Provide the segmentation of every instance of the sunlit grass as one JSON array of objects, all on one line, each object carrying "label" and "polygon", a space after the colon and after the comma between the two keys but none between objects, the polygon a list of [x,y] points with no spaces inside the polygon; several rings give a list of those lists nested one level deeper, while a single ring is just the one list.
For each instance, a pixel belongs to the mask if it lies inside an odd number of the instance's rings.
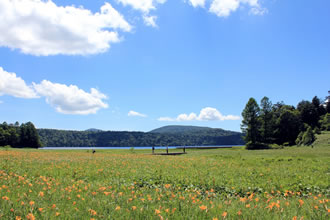
[{"label": "sunlit grass", "polygon": [[0,150],[0,216],[4,219],[114,219],[200,219],[302,219],[329,219],[329,169],[330,147],[322,143],[313,147],[293,147],[280,150],[247,151],[242,148],[207,150],[187,150],[188,154],[179,156],[152,156],[150,150],[99,150],[94,154],[85,150],[73,151],[17,150]]}]

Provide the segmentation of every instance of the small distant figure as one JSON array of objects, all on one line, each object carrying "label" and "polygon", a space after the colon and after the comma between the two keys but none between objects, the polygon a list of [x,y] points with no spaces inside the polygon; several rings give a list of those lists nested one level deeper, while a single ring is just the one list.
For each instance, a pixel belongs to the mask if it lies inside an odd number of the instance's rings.
[{"label": "small distant figure", "polygon": [[94,150],[92,151],[93,155],[96,151]]}]

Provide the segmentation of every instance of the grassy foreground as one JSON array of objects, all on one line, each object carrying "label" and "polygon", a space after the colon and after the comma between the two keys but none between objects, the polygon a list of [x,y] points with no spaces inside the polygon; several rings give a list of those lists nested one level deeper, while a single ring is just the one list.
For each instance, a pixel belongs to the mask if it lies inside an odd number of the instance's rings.
[{"label": "grassy foreground", "polygon": [[176,156],[151,156],[149,151],[112,150],[98,151],[94,155],[86,150],[78,151],[61,151],[0,149],[0,218],[7,219],[197,219],[329,219],[330,211],[329,197],[330,169],[330,132],[320,135],[313,147],[294,147],[278,150],[246,151],[242,148],[207,150],[188,150],[188,155]]}]

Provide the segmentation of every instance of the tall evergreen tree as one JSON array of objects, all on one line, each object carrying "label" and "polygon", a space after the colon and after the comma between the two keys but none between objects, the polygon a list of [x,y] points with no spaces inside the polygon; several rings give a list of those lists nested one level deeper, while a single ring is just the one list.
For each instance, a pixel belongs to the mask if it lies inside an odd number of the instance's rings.
[{"label": "tall evergreen tree", "polygon": [[326,97],[325,104],[326,113],[330,113],[330,91],[328,91],[328,96]]},{"label": "tall evergreen tree", "polygon": [[254,98],[250,98],[244,109],[242,113],[243,118],[241,126],[242,132],[246,134],[244,138],[247,143],[247,147],[251,149],[253,149],[256,144],[260,141],[260,122],[259,120],[260,110],[259,106]]},{"label": "tall evergreen tree", "polygon": [[313,96],[312,103],[318,114],[318,118],[319,120],[320,116],[324,115],[326,112],[325,107],[324,107],[322,103],[321,105],[321,100],[316,96],[314,98]]},{"label": "tall evergreen tree", "polygon": [[272,142],[273,130],[273,124],[274,124],[273,120],[272,107],[272,103],[269,99],[268,97],[263,97],[260,104],[261,108],[260,112],[261,126],[260,133],[261,131],[261,141],[264,143],[270,143]]},{"label": "tall evergreen tree", "polygon": [[298,109],[300,113],[300,117],[304,123],[305,123],[314,128],[317,126],[318,126],[319,116],[317,111],[312,103],[308,101],[302,101],[298,103],[297,109]]},{"label": "tall evergreen tree", "polygon": [[329,113],[330,113],[330,101],[328,101],[326,105],[326,112]]}]

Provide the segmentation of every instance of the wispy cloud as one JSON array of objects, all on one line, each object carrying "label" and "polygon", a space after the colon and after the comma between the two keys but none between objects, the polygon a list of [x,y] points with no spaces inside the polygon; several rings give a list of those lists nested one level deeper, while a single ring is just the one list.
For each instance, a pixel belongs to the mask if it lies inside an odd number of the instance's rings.
[{"label": "wispy cloud", "polygon": [[[237,11],[240,7],[245,6],[249,7],[250,8],[250,12],[249,13],[253,15],[262,15],[266,13],[267,13],[267,9],[261,6],[260,1],[261,0],[210,0],[210,3],[208,11],[218,16],[219,17],[226,17],[230,16],[233,12]],[[205,8],[206,6],[206,0],[188,0],[189,4],[195,8],[197,7],[201,7]]]},{"label": "wispy cloud", "polygon": [[204,7],[205,5],[206,0],[189,0],[189,2],[192,6],[196,8],[197,7]]},{"label": "wispy cloud", "polygon": [[140,11],[142,13],[142,17],[145,24],[145,25],[153,27],[158,27],[156,23],[157,16],[153,15],[150,15],[150,12],[157,9],[157,6],[161,4],[163,4],[168,0],[116,0],[118,4],[119,3],[120,3],[125,6],[129,6],[136,10]]},{"label": "wispy cloud", "polygon": [[147,117],[147,115],[145,114],[143,114],[132,110],[128,112],[128,116],[131,117]]},{"label": "wispy cloud", "polygon": [[250,13],[256,15],[261,15],[265,13],[267,9],[262,8],[259,2],[259,0],[213,0],[210,7],[209,11],[215,14],[220,17],[226,17],[230,15],[231,13],[236,11],[240,6],[245,5],[249,7],[250,7]]},{"label": "wispy cloud", "polygon": [[156,23],[157,16],[152,16],[144,15],[143,17],[144,23],[148,26],[154,27],[158,27]]},{"label": "wispy cloud", "polygon": [[139,10],[145,13],[149,13],[151,10],[155,10],[158,4],[163,4],[168,0],[117,0],[118,3],[122,3],[124,6],[128,6],[128,5],[132,7],[133,9],[138,10]]},{"label": "wispy cloud", "polygon": [[160,121],[179,121],[177,122],[184,121],[215,121],[234,120],[240,120],[240,118],[239,116],[231,115],[223,115],[215,108],[209,107],[205,107],[207,108],[203,108],[198,115],[196,113],[184,114],[186,113],[178,115],[176,118],[166,117],[161,117],[157,119]]},{"label": "wispy cloud", "polygon": [[175,121],[176,119],[175,118],[167,117],[161,117],[157,119],[159,120],[157,121]]}]

